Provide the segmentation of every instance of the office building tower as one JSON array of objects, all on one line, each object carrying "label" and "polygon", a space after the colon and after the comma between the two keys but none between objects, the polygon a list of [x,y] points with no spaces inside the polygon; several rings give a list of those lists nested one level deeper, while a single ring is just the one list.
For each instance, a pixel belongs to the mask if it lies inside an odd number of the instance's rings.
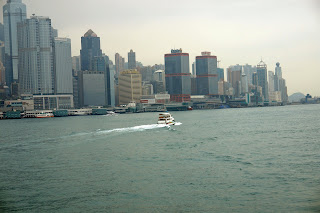
[{"label": "office building tower", "polygon": [[18,58],[18,41],[17,28],[18,24],[26,19],[26,5],[22,3],[22,0],[7,0],[7,3],[3,7],[4,34],[6,60],[5,64],[6,70],[6,82],[9,87],[12,82],[17,82],[19,78],[18,63],[19,59]]},{"label": "office building tower", "polygon": [[130,103],[130,102],[134,102],[139,103],[142,95],[142,80],[140,72],[135,69],[133,70],[126,70],[121,72],[119,76],[119,104],[122,105],[126,105]]},{"label": "office building tower", "polygon": [[5,66],[5,47],[4,42],[0,41],[0,85],[4,86],[6,84],[6,80],[5,76],[6,76],[5,68],[4,64]]},{"label": "office building tower", "polygon": [[4,43],[4,26],[1,22],[0,24],[0,41],[3,41]]},{"label": "office building tower", "polygon": [[236,68],[240,70],[236,70],[235,68],[229,67],[227,70],[228,77],[228,81],[231,85],[233,89],[235,98],[236,97],[240,97],[241,92],[241,88],[242,70],[242,66],[240,66]]},{"label": "office building tower", "polygon": [[105,91],[106,85],[105,76],[105,72],[103,71],[79,71],[78,74],[79,99],[79,103],[80,107],[91,106],[103,106],[107,105],[107,99],[108,99],[107,95]]},{"label": "office building tower", "polygon": [[269,98],[268,99],[269,94],[268,96],[269,91],[268,89],[267,72],[267,65],[261,60],[259,64],[257,66],[257,70],[258,86],[261,86],[262,88],[262,93],[265,102],[268,102]]},{"label": "office building tower", "polygon": [[196,62],[195,62],[193,63],[192,64],[192,77],[196,78]]},{"label": "office building tower", "polygon": [[81,70],[84,71],[88,70],[92,70],[92,60],[93,60],[95,56],[102,56],[102,51],[100,48],[100,37],[99,37],[90,29],[85,33],[83,37],[81,37],[81,48],[82,48],[80,52],[81,60]]},{"label": "office building tower", "polygon": [[133,50],[130,50],[129,54],[128,52],[128,69],[135,69],[137,68],[136,61],[136,54],[137,53],[133,52]]},{"label": "office building tower", "polygon": [[247,65],[243,65],[242,68],[242,72],[246,75],[248,79],[248,83],[251,84],[252,84],[252,77],[253,73],[257,72],[256,71],[256,67],[251,65],[245,64]]},{"label": "office building tower", "polygon": [[171,97],[171,101],[179,102],[190,101],[191,95],[191,76],[189,66],[189,53],[183,53],[181,48],[180,50],[171,50],[171,54],[165,54],[165,62],[166,84],[166,88]]},{"label": "office building tower", "polygon": [[211,52],[202,52],[202,55],[196,57],[196,68],[197,72],[196,76],[197,80],[197,91],[198,95],[206,95],[211,96],[218,95],[218,84],[219,78],[218,80],[217,63],[217,57],[211,55]]},{"label": "office building tower", "polygon": [[4,86],[5,84],[5,67],[4,67],[2,62],[0,60],[0,86]]},{"label": "office building tower", "polygon": [[54,94],[54,58],[52,34],[51,21],[48,17],[41,17],[33,16],[29,19],[27,19],[22,22],[18,24],[18,35],[19,57],[19,74],[20,90],[21,94]]},{"label": "office building tower", "polygon": [[55,39],[54,37],[54,62],[55,84],[55,94],[72,94],[73,92],[72,66],[71,47],[71,40],[67,38],[60,38],[56,37]]},{"label": "office building tower", "polygon": [[116,53],[115,56],[115,62],[116,76],[119,76],[120,75],[120,71],[121,72],[124,70],[125,66],[125,59],[118,53]]},{"label": "office building tower", "polygon": [[275,76],[273,71],[268,71],[268,77],[269,89],[268,87],[269,91],[270,92],[274,92],[275,90]]},{"label": "office building tower", "polygon": [[248,85],[248,78],[246,74],[242,74],[241,85],[241,94],[245,95],[246,94],[249,92]]},{"label": "office building tower", "polygon": [[279,61],[276,65],[275,72],[275,77],[274,81],[275,91],[280,91],[280,81],[282,78],[282,67],[281,69]]},{"label": "office building tower", "polygon": [[218,75],[218,79],[219,81],[222,80],[224,81],[224,69],[222,68],[217,68]]},{"label": "office building tower", "polygon": [[278,79],[282,79],[282,68],[280,67],[280,63],[278,62],[276,63],[275,74],[280,78]]},{"label": "office building tower", "polygon": [[75,72],[80,71],[81,69],[81,65],[80,56],[73,56],[72,59],[72,68],[74,71]]}]

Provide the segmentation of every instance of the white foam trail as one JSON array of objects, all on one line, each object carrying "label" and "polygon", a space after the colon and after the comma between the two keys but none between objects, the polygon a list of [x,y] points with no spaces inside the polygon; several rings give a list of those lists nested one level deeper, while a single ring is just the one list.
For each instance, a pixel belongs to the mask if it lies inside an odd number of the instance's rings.
[{"label": "white foam trail", "polygon": [[109,130],[100,131],[95,134],[106,134],[116,132],[137,132],[142,131],[155,129],[160,128],[167,127],[167,125],[154,124],[152,125],[144,125],[132,127],[124,128],[120,128]]}]

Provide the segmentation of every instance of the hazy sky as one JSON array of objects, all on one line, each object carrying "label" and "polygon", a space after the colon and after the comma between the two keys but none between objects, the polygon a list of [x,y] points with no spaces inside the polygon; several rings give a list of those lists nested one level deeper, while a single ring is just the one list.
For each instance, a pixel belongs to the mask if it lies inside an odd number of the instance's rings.
[{"label": "hazy sky", "polygon": [[[190,62],[204,50],[213,52],[221,62],[220,67],[226,68],[231,65],[240,64],[249,64],[256,65],[262,57],[268,66],[268,70],[274,71],[275,64],[279,61],[283,69],[283,76],[287,81],[289,95],[295,92],[309,93],[320,96],[320,0],[196,0],[116,0],[22,0],[27,6],[28,16],[34,13],[39,16],[49,16],[52,20],[53,27],[59,29],[59,36],[72,38],[72,55],[80,55],[80,38],[90,28],[101,37],[101,48],[114,62],[114,54],[118,52],[127,59],[127,53],[131,48],[137,53],[137,61],[141,61],[144,65],[164,64],[164,54],[169,53],[172,48],[182,48],[184,52],[190,53]],[[2,6],[6,0],[0,0]]]}]

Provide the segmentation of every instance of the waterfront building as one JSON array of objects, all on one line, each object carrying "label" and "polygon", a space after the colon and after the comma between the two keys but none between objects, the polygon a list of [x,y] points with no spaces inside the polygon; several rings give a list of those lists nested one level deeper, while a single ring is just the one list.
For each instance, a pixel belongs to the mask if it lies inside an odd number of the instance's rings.
[{"label": "waterfront building", "polygon": [[19,57],[19,74],[20,90],[21,94],[54,94],[54,58],[52,34],[51,19],[47,17],[32,16],[31,18],[23,21],[18,24],[18,35]]},{"label": "waterfront building", "polygon": [[191,76],[189,66],[189,53],[183,53],[181,48],[178,50],[171,50],[171,54],[165,54],[165,62],[166,84],[166,88],[168,92],[171,96],[171,101],[179,102],[190,101],[191,91]]},{"label": "waterfront building", "polygon": [[198,95],[206,95],[211,96],[218,95],[218,82],[217,61],[217,57],[211,55],[211,52],[202,52],[202,55],[196,57],[196,68],[197,72],[196,76],[197,80],[197,91]]},{"label": "waterfront building", "polygon": [[129,53],[128,54],[128,69],[135,69],[137,68],[136,61],[136,53],[131,49]]},{"label": "waterfront building", "polygon": [[154,93],[158,94],[163,93],[166,91],[165,84],[165,71],[163,70],[158,70],[156,71],[155,71],[153,75],[153,79],[152,83],[154,88]]},{"label": "waterfront building", "polygon": [[262,93],[265,102],[268,102],[269,98],[269,94],[267,76],[267,65],[261,60],[259,64],[257,66],[257,70],[258,86],[261,86],[262,88]]},{"label": "waterfront building", "polygon": [[54,37],[54,57],[55,89],[55,94],[73,94],[73,89],[72,68],[71,46],[71,40],[67,38],[60,38],[56,37],[55,39]]},{"label": "waterfront building", "polygon": [[18,51],[18,37],[17,30],[18,24],[26,19],[26,5],[22,3],[22,0],[7,0],[7,3],[3,7],[4,34],[5,47],[6,61],[4,65],[6,68],[6,82],[9,87],[13,81],[18,82],[19,78],[19,70],[18,66],[19,62]]},{"label": "waterfront building", "polygon": [[79,105],[80,107],[89,106],[104,106],[108,105],[108,97],[106,91],[106,87],[105,72],[103,71],[80,71],[78,73],[79,101]]},{"label": "waterfront building", "polygon": [[73,96],[70,94],[68,95],[33,95],[34,105],[34,109],[37,110],[51,110],[58,109],[56,110],[63,109],[70,109],[74,108]]},{"label": "waterfront building", "polygon": [[119,104],[122,105],[126,105],[130,103],[130,102],[134,102],[139,103],[141,98],[142,92],[142,78],[140,72],[135,69],[133,70],[126,70],[121,72],[119,78]]},{"label": "waterfront building", "polygon": [[196,62],[192,63],[192,77],[195,78],[196,78]]},{"label": "waterfront building", "polygon": [[100,48],[100,37],[98,37],[96,33],[95,33],[90,29],[85,33],[83,37],[81,37],[81,49],[80,53],[81,57],[81,70],[84,71],[88,70],[92,70],[92,61],[95,56],[102,56],[102,51]]}]

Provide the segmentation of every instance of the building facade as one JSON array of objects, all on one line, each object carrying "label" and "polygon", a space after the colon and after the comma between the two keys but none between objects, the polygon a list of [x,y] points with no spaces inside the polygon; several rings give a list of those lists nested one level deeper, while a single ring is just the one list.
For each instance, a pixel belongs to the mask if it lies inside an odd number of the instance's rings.
[{"label": "building facade", "polygon": [[269,101],[269,92],[268,88],[267,71],[267,66],[263,61],[259,61],[261,62],[257,65],[257,72],[258,86],[261,86],[262,88],[262,94],[264,98],[264,101],[267,102]]},{"label": "building facade", "polygon": [[3,7],[3,13],[4,29],[5,35],[4,33],[5,47],[6,60],[5,64],[6,70],[6,82],[9,87],[13,81],[18,82],[19,78],[19,69],[18,65],[19,60],[18,53],[18,34],[17,30],[18,24],[26,19],[26,5],[22,3],[22,0],[7,0],[7,3]]},{"label": "building facade", "polygon": [[72,66],[71,47],[71,40],[67,38],[54,38],[54,53],[55,86],[55,94],[72,94],[73,92]]},{"label": "building facade", "polygon": [[135,69],[137,68],[136,61],[136,54],[137,53],[133,52],[133,50],[130,50],[129,54],[128,52],[128,69]]},{"label": "building facade", "polygon": [[101,71],[82,71],[78,73],[78,77],[79,97],[79,103],[80,107],[91,106],[106,106],[107,104],[107,95],[105,91],[106,85],[105,76],[105,72]]},{"label": "building facade", "polygon": [[27,19],[22,22],[18,24],[18,36],[19,58],[19,72],[20,94],[54,94],[54,58],[52,34],[51,20],[47,17],[41,17],[33,16],[29,19]]},{"label": "building facade", "polygon": [[100,37],[99,37],[90,29],[85,33],[83,37],[81,37],[81,49],[80,53],[81,61],[81,70],[84,71],[91,71],[92,69],[92,61],[95,56],[102,56],[102,51],[100,48]]},{"label": "building facade", "polygon": [[218,80],[217,62],[217,58],[216,56],[212,56],[210,52],[202,52],[202,56],[197,56],[196,59],[196,66],[197,74],[196,72],[197,84],[197,91],[198,95],[206,95],[211,96],[218,95],[218,84],[219,78]]},{"label": "building facade", "polygon": [[168,92],[171,96],[171,101],[178,102],[190,101],[191,93],[191,75],[189,67],[189,53],[183,53],[181,48],[178,50],[171,50],[171,54],[165,54],[165,64],[166,84],[166,88]]},{"label": "building facade", "polygon": [[134,102],[139,103],[142,95],[142,78],[140,72],[134,69],[135,70],[126,70],[121,72],[119,78],[119,104],[122,105],[126,105],[130,103],[130,102]]}]

